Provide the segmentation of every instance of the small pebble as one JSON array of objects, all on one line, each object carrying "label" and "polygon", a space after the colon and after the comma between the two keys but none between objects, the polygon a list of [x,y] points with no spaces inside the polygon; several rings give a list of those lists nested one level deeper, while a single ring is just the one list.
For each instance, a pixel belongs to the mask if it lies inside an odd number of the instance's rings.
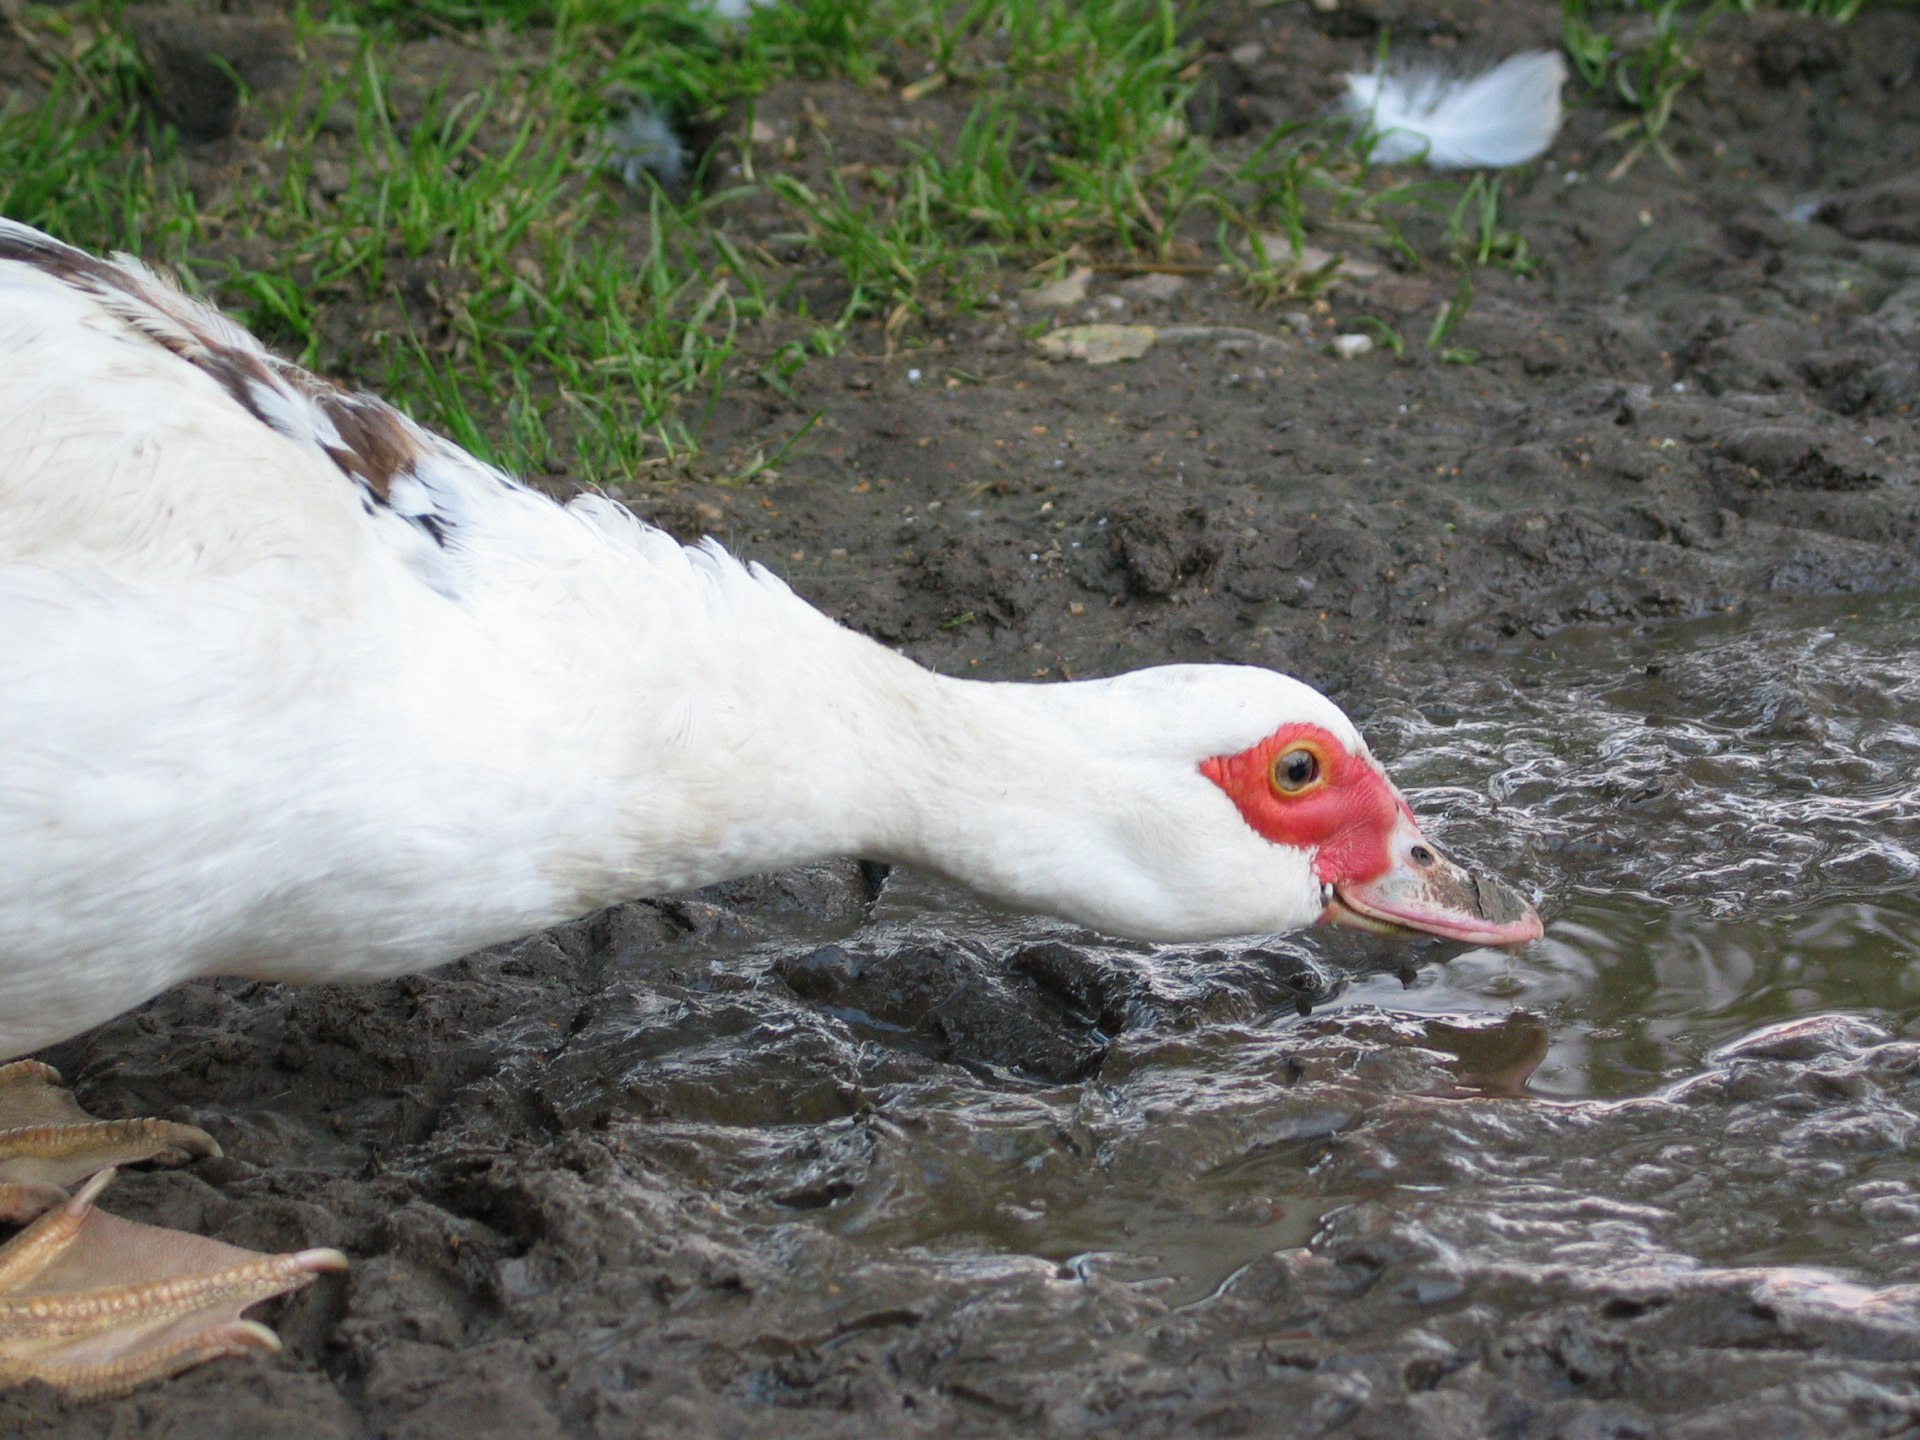
[{"label": "small pebble", "polygon": [[1353,333],[1346,333],[1335,336],[1331,343],[1334,354],[1343,359],[1353,359],[1366,355],[1374,349],[1374,340],[1365,334]]},{"label": "small pebble", "polygon": [[1184,289],[1187,283],[1182,277],[1172,274],[1149,272],[1123,281],[1116,287],[1120,294],[1133,301],[1148,302],[1164,302],[1172,299]]},{"label": "small pebble", "polygon": [[1027,303],[1045,308],[1062,309],[1078,305],[1086,299],[1093,272],[1091,268],[1083,266],[1060,278],[1025,291],[1021,298]]}]

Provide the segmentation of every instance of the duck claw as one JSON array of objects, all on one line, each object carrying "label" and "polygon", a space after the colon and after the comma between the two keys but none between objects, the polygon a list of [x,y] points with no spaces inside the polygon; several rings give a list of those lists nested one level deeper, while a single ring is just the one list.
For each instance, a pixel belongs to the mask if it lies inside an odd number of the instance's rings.
[{"label": "duck claw", "polygon": [[57,1209],[49,1211],[0,1249],[0,1385],[40,1379],[78,1397],[116,1393],[172,1375],[210,1359],[257,1349],[278,1351],[279,1341],[266,1327],[240,1318],[240,1312],[256,1302],[304,1287],[319,1273],[346,1268],[346,1256],[331,1248],[267,1255],[207,1238],[133,1222],[97,1210],[92,1203],[113,1176],[111,1170],[97,1175]]},{"label": "duck claw", "polygon": [[[0,1387],[39,1379],[79,1398],[118,1393],[222,1356],[281,1348],[271,1330],[240,1316],[251,1304],[304,1287],[322,1272],[346,1268],[346,1256],[330,1248],[271,1255],[110,1215],[93,1206],[120,1163],[139,1161],[176,1164],[221,1153],[214,1140],[194,1127],[161,1121],[99,1121],[86,1114],[63,1088],[53,1068],[30,1060],[0,1067],[0,1220],[33,1222],[0,1248]],[[71,1197],[61,1187],[91,1176]]]},{"label": "duck claw", "polygon": [[104,1121],[91,1116],[74,1100],[54,1068],[35,1060],[0,1065],[0,1205],[9,1185],[44,1191],[48,1187],[66,1188],[106,1168],[142,1162],[172,1166],[221,1155],[219,1144],[198,1127],[154,1119]]}]

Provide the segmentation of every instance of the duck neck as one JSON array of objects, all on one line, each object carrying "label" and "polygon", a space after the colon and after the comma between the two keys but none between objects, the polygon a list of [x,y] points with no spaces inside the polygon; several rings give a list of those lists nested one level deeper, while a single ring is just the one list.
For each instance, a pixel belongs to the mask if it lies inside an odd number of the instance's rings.
[{"label": "duck neck", "polygon": [[[671,768],[672,845],[661,850],[651,820],[630,853],[643,854],[638,890],[670,890],[832,857],[858,857],[926,868],[998,903],[1143,938],[1180,938],[1211,927],[1218,915],[1189,916],[1185,856],[1167,854],[1156,836],[1205,828],[1187,809],[1225,802],[1205,786],[1180,787],[1177,767],[1129,742],[1154,727],[1122,682],[1000,683],[945,678],[808,610],[803,635],[787,637],[787,660],[759,648],[714,647],[731,665],[694,733],[699,769]],[[638,814],[662,815],[661,791],[651,788]]]},{"label": "duck neck", "polygon": [[1062,877],[1100,867],[1124,872],[1124,864],[1101,852],[1098,808],[1114,802],[1113,785],[1080,735],[1089,686],[988,683],[943,677],[784,596],[792,609],[754,645],[711,643],[686,649],[680,666],[688,698],[669,716],[644,702],[620,783],[606,787],[612,853],[578,857],[590,879],[588,903],[684,889],[828,858],[857,857],[926,867],[1003,903],[1094,920],[1063,891]]},{"label": "duck neck", "polygon": [[1033,684],[960,680],[922,672],[928,693],[907,734],[892,734],[890,767],[906,782],[891,797],[891,830],[877,840],[881,857],[932,870],[990,899],[1019,909],[1061,916],[1107,930],[1129,929],[1121,897],[1138,888],[1127,817],[1151,806],[1141,777],[1103,745],[1113,719],[1101,682]]}]

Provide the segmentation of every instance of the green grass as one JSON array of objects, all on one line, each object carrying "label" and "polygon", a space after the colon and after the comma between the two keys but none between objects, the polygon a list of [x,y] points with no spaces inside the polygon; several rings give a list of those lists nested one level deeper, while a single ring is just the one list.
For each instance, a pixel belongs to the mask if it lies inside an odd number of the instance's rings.
[{"label": "green grass", "polygon": [[[600,122],[638,71],[632,64],[585,64],[588,35],[566,8],[505,55],[489,87],[455,95],[444,85],[398,106],[387,59],[396,23],[374,6],[297,15],[302,48],[349,45],[350,64],[302,67],[308,83],[267,125],[262,152],[281,162],[217,188],[186,189],[178,144],[144,117],[137,61],[104,7],[77,25],[61,12],[28,11],[45,40],[42,54],[74,57],[54,70],[47,100],[0,118],[0,211],[96,249],[130,249],[176,267],[280,350],[347,381],[375,389],[478,453],[518,471],[569,471],[588,481],[634,477],[693,453],[702,404],[733,357],[741,324],[766,310],[759,276],[708,222],[727,195],[670,200],[654,186],[635,196],[602,175],[591,153]],[[689,66],[664,101],[691,109],[727,93],[716,29],[676,20],[670,27],[678,54],[703,53],[707,68]],[[474,17],[457,6],[407,13],[409,23]],[[530,24],[546,12],[493,7],[489,17]],[[804,33],[778,42],[796,54],[812,42]],[[344,109],[351,134],[332,134]]]},{"label": "green grass", "polygon": [[172,138],[144,119],[139,98],[142,72],[129,40],[103,16],[53,10],[33,13],[30,52],[48,74],[47,94],[37,103],[16,102],[0,110],[0,214],[131,252],[177,253],[193,231],[193,208],[170,165]]},{"label": "green grass", "polygon": [[[608,485],[673,474],[701,458],[714,403],[727,384],[760,384],[787,396],[810,358],[844,348],[912,345],[950,315],[997,302],[1027,276],[1082,263],[1227,272],[1258,299],[1298,301],[1332,281],[1304,252],[1370,246],[1411,266],[1459,269],[1436,349],[1459,323],[1480,266],[1529,273],[1536,257],[1503,212],[1499,181],[1381,170],[1315,118],[1227,143],[1189,128],[1198,57],[1172,0],[787,0],[731,27],[686,0],[311,0],[291,16],[301,81],[293,93],[244,99],[242,164],[208,169],[149,116],[139,61],[112,0],[20,9],[48,94],[0,116],[0,210],[94,249],[131,249],[174,267],[282,350],[330,376],[383,393],[435,428],[510,469]],[[616,180],[603,163],[603,127],[640,97],[711,139],[729,169],[671,189]],[[1639,106],[1637,124],[1665,126],[1684,75],[1686,36],[1675,19],[1668,49],[1633,60],[1577,0],[1566,0],[1581,72]],[[891,142],[809,110],[820,80],[905,126]],[[421,81],[409,47],[468,57],[453,80]],[[773,143],[748,139],[761,113],[796,114]],[[1817,0],[1836,13],[1858,0]]]},{"label": "green grass", "polygon": [[1450,252],[1457,261],[1483,267],[1493,265],[1502,266],[1520,275],[1531,274],[1538,266],[1525,235],[1503,223],[1501,208],[1503,181],[1497,176],[1479,172],[1468,180],[1449,214],[1447,232]]},{"label": "green grass", "polygon": [[[234,190],[208,209],[228,229],[254,224],[270,266],[253,257],[197,268],[218,296],[268,339],[323,369],[343,358],[385,394],[479,453],[517,470],[571,469],[590,477],[631,474],[694,446],[677,402],[711,382],[730,358],[740,319],[765,308],[756,285],[719,276],[728,251],[704,238],[702,216],[725,197],[675,205],[656,189],[638,199],[609,191],[584,156],[585,130],[553,121],[587,109],[563,53],[492,90],[454,97],[436,88],[404,124],[398,119],[372,45],[365,44],[346,87],[325,86],[302,118],[268,141],[292,158],[275,181]],[[343,97],[351,101],[355,121],[342,190],[317,201],[313,170],[318,125]],[[320,308],[335,295],[370,301],[374,324],[357,337],[358,354],[327,355]],[[499,405],[503,396],[507,433],[495,442],[484,416]]]},{"label": "green grass", "polygon": [[1700,73],[1693,49],[1723,6],[1718,0],[1703,6],[1683,4],[1683,0],[1630,0],[1616,7],[1634,13],[1644,22],[1634,39],[1617,41],[1595,23],[1588,0],[1563,0],[1563,40],[1576,72],[1597,90],[1610,90],[1636,116],[1608,130],[1608,139],[1624,146],[1624,153],[1609,175],[1618,179],[1650,152],[1677,173],[1682,169],[1668,144],[1666,134],[1678,95]]}]

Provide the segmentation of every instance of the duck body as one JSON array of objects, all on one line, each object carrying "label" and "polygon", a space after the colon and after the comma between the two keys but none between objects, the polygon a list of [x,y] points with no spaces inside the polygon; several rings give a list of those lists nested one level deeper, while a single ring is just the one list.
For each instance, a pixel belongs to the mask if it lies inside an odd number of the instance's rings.
[{"label": "duck body", "polygon": [[[950,680],[833,623],[768,573],[708,545],[685,547],[600,496],[557,505],[376,402],[327,387],[130,261],[104,262],[12,222],[0,222],[0,1059],[76,1034],[186,978],[226,973],[284,980],[368,980],[418,970],[612,902],[840,854],[928,865],[1001,900],[1143,939],[1191,939],[1288,929],[1330,916],[1332,884],[1313,844],[1277,843],[1208,762],[1254,749],[1291,723],[1373,766],[1345,715],[1306,685],[1254,667],[1176,666],[1072,685],[1026,686]],[[1508,943],[1539,932],[1528,917],[1454,921],[1459,936]]]}]

